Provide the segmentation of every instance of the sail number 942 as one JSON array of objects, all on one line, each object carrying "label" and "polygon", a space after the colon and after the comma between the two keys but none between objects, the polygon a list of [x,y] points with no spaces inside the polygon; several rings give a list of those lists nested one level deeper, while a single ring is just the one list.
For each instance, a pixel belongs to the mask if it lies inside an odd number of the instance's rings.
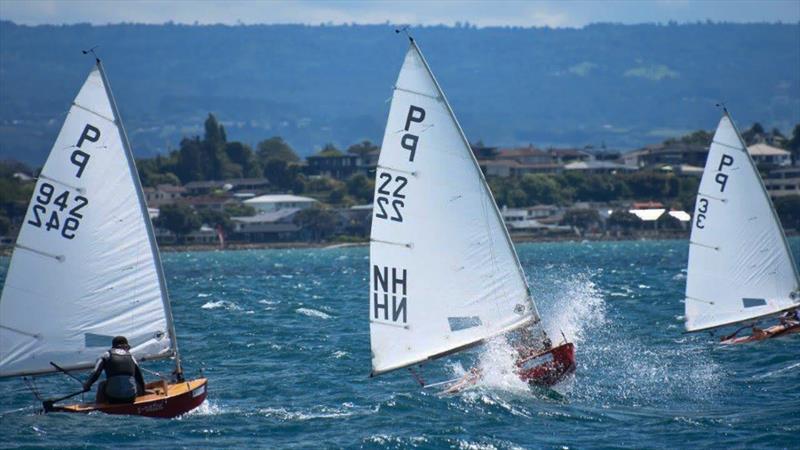
[{"label": "sail number 942", "polygon": [[383,172],[378,175],[378,184],[377,195],[375,200],[376,210],[375,218],[386,219],[398,222],[403,222],[402,210],[405,205],[404,201],[405,197],[403,190],[408,183],[408,178],[401,176],[392,177],[391,173]]},{"label": "sail number 942", "polygon": [[34,197],[34,202],[32,206],[31,217],[27,223],[35,227],[43,228],[47,231],[56,230],[63,237],[67,239],[73,239],[83,217],[81,210],[88,205],[88,198],[78,195],[70,198],[70,190],[65,190],[59,193],[53,185],[45,182],[40,185],[38,191]]}]

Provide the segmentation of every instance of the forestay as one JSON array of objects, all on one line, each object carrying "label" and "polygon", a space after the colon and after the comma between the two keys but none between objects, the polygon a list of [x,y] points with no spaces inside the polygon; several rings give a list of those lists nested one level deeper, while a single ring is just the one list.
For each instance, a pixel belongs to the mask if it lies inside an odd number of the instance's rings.
[{"label": "forestay", "polygon": [[370,251],[370,323],[373,375],[396,369],[454,352],[538,319],[524,275],[491,194],[463,133],[419,49],[412,40],[395,87],[377,169]]},{"label": "forestay", "polygon": [[39,177],[16,244],[0,300],[0,377],[53,372],[52,362],[69,369],[89,368],[117,334],[127,336],[135,356],[140,359],[166,357],[175,353],[174,333],[171,328],[171,314],[160,264],[134,164],[99,60],[75,100]]},{"label": "forestay", "polygon": [[798,275],[784,234],[758,172],[727,111],[719,124],[712,142],[698,192],[691,235],[685,305],[687,331],[695,331],[717,327],[769,315],[797,306],[800,302]]}]

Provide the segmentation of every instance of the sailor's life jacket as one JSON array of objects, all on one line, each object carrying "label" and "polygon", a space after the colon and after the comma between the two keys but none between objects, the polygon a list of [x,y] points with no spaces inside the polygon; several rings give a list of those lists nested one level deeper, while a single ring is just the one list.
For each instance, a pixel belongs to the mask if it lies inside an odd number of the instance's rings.
[{"label": "sailor's life jacket", "polygon": [[113,403],[125,403],[134,401],[136,396],[144,393],[144,380],[141,370],[133,356],[126,349],[113,348],[106,352],[98,359],[93,372],[84,384],[84,390],[88,391],[93,383],[97,380],[103,371],[106,375],[106,380],[98,389],[98,401],[109,401]]}]

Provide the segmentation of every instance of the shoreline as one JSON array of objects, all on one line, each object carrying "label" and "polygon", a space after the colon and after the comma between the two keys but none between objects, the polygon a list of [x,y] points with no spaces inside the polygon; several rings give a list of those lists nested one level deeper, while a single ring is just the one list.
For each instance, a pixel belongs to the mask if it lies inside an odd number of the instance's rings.
[{"label": "shoreline", "polygon": [[[334,249],[369,246],[369,239],[355,242],[346,242],[326,241],[318,242],[298,241],[251,243],[242,243],[234,242],[230,243],[223,248],[213,244],[199,244],[173,245],[159,244],[160,253],[227,251],[261,250],[268,249],[274,250],[291,249]],[[643,232],[627,234],[596,234],[559,236],[523,235],[525,234],[510,235],[514,244],[530,243],[539,243],[570,242],[574,243],[589,242],[653,241],[664,240],[689,240],[689,231],[673,231]],[[2,245],[0,249],[0,256],[11,257],[14,245]],[[800,233],[792,230],[786,232],[786,237],[798,237]]]}]

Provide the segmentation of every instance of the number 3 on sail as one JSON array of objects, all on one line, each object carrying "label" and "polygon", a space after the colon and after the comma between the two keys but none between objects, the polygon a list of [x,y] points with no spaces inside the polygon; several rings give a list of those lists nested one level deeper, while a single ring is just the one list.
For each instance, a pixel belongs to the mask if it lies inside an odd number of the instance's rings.
[{"label": "number 3 on sail", "polygon": [[376,173],[374,214],[372,223],[370,253],[370,326],[372,357],[372,376],[425,362],[481,344],[492,337],[514,332],[521,343],[516,370],[522,380],[537,384],[554,384],[575,369],[573,344],[566,342],[553,349],[541,328],[534,338],[533,328],[541,323],[524,274],[495,202],[458,122],[415,41],[412,39],[396,83]]},{"label": "number 3 on sail", "polygon": [[0,376],[25,376],[93,368],[97,358],[110,346],[113,336],[128,336],[131,354],[139,361],[175,358],[174,380],[151,383],[132,403],[111,404],[100,401],[60,406],[54,400],[44,401],[45,411],[84,412],[99,410],[107,413],[170,417],[184,413],[200,405],[206,397],[206,378],[184,381],[171,308],[159,254],[132,153],[103,67],[98,59],[74,101],[39,177],[13,253],[0,300]]}]

